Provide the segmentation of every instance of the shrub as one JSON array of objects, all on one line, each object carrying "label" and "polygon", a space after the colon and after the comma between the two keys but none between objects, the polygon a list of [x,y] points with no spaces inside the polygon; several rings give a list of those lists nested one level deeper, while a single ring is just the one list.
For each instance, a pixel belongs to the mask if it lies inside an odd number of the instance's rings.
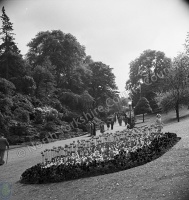
[{"label": "shrub", "polygon": [[44,129],[46,131],[52,132],[56,130],[56,126],[54,122],[49,122],[45,124]]},{"label": "shrub", "polygon": [[34,79],[32,77],[28,76],[25,75],[25,76],[21,78],[19,77],[15,77],[11,78],[11,82],[13,82],[16,87],[17,92],[27,95],[33,94],[36,87],[36,85]]},{"label": "shrub", "polygon": [[15,109],[13,113],[14,114],[14,118],[19,121],[22,122],[29,123],[29,112],[20,107],[19,107]]},{"label": "shrub", "polygon": [[0,111],[5,114],[7,115],[11,115],[11,108],[13,107],[13,103],[12,98],[8,97],[6,97],[2,98],[4,97],[0,98]]},{"label": "shrub", "polygon": [[49,105],[51,106],[58,111],[61,112],[63,107],[62,106],[61,102],[58,100],[58,99],[54,98],[50,100]]},{"label": "shrub", "polygon": [[11,120],[10,116],[3,115],[0,111],[0,133],[4,133],[7,137],[9,134],[9,127],[10,123],[9,125],[10,122],[10,118]]},{"label": "shrub", "polygon": [[14,84],[11,82],[3,78],[0,78],[0,92],[1,92],[6,95],[12,95],[14,92],[16,88]]},{"label": "shrub", "polygon": [[26,98],[28,97],[21,94],[19,94],[15,95],[12,99],[13,103],[13,107],[12,110],[14,110],[19,107],[20,107],[24,110],[28,111],[29,112],[33,112],[34,108],[32,104],[28,98]]},{"label": "shrub", "polygon": [[10,145],[16,145],[24,142],[25,141],[21,140],[19,136],[14,135],[14,137],[9,137],[7,138]]},{"label": "shrub", "polygon": [[[13,136],[11,137],[12,139],[14,135],[14,137],[17,136],[19,137],[20,140],[22,138],[20,137],[27,136],[29,133],[28,129],[27,124],[23,123],[18,123],[16,124],[11,125],[9,130],[10,132],[10,136]],[[22,141],[24,141],[23,139]]]}]

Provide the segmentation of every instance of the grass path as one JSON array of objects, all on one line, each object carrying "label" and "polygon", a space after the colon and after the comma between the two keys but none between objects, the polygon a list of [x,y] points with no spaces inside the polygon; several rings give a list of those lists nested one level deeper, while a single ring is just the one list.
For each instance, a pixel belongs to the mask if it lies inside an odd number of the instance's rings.
[{"label": "grass path", "polygon": [[[39,200],[37,199],[44,200],[48,199],[59,200],[104,200],[108,199],[117,200],[133,200],[138,199],[143,200],[153,199],[170,200],[189,199],[189,119],[185,118],[181,122],[168,124],[165,126],[163,131],[175,132],[181,139],[172,149],[161,157],[144,165],[138,167],[115,173],[93,177],[58,183],[39,185],[23,185],[17,182],[22,172],[27,168],[39,162],[40,158],[39,152],[43,149],[38,149],[35,151],[27,153],[26,157],[18,159],[16,156],[16,150],[12,150],[10,157],[10,162],[0,168],[0,181],[5,181],[13,183],[13,191],[10,199],[17,200]],[[44,148],[59,145],[66,141],[59,141],[54,143],[44,145]],[[115,130],[123,129],[123,127],[116,126]],[[71,142],[71,139],[66,142]]]}]

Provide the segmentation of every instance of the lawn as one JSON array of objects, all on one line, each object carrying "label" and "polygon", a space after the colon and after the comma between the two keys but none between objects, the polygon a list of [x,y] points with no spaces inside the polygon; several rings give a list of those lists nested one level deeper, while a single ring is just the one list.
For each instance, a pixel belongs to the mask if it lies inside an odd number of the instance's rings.
[{"label": "lawn", "polygon": [[[156,114],[146,114],[144,118],[144,124],[143,121],[143,116],[141,115],[137,115],[136,118],[137,122],[136,120],[136,126],[150,125],[151,124],[155,122],[156,118]],[[174,110],[169,112],[166,114],[167,113],[163,113],[161,114],[162,118],[162,122],[166,125],[170,124],[171,123],[177,123],[176,114]],[[189,117],[189,109],[188,111],[187,107],[184,107],[180,109],[180,121],[182,121],[184,119]]]}]

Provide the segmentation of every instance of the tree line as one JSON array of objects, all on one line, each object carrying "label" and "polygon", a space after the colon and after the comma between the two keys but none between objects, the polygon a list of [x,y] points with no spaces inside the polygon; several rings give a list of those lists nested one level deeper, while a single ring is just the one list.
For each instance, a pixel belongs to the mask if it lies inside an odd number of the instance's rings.
[{"label": "tree line", "polygon": [[[180,118],[179,113],[179,108],[186,105],[189,106],[189,34],[188,32],[184,46],[185,50],[177,55],[172,59],[167,57],[164,52],[149,49],[142,52],[141,55],[134,60],[130,62],[129,66],[130,68],[129,78],[126,82],[126,90],[130,91],[130,95],[132,96],[134,106],[136,106],[136,111],[138,114],[142,114],[145,112],[158,112],[162,111],[167,113],[171,110],[175,110],[176,114],[177,121],[179,122]],[[144,106],[140,106],[142,110],[137,105],[141,105],[141,101],[144,101],[147,106],[144,110]]]},{"label": "tree line", "polygon": [[50,106],[63,114],[63,120],[79,116],[82,112],[86,112],[99,105],[106,106],[106,99],[117,95],[117,87],[115,81],[115,76],[112,71],[112,68],[102,62],[97,62],[93,61],[90,55],[86,55],[85,48],[84,46],[80,44],[76,37],[69,33],[65,33],[60,30],[44,31],[38,32],[35,37],[28,41],[28,51],[26,55],[22,55],[15,41],[13,25],[10,20],[3,7],[1,16],[2,26],[0,30],[1,39],[0,52],[0,131],[9,135],[11,124],[18,122],[20,123],[27,122],[31,118],[32,110],[37,107]]}]

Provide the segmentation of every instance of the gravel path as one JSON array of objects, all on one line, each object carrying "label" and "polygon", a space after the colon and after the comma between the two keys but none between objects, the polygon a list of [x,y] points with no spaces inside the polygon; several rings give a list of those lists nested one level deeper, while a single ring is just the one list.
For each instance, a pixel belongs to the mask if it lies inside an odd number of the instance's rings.
[{"label": "gravel path", "polygon": [[[34,150],[30,152],[31,149],[22,148],[26,153],[25,157],[18,158],[17,154],[18,150],[13,150],[10,153],[10,160],[8,164],[1,167],[0,170],[0,181],[6,181],[12,183],[13,186],[11,199],[16,200],[37,200],[39,199],[44,200],[48,199],[67,200],[104,200],[108,199],[117,200],[136,200],[134,199],[146,200],[150,199],[155,200],[189,200],[189,119],[185,119],[178,123],[169,124],[165,126],[163,131],[175,132],[181,139],[172,149],[159,158],[144,165],[127,170],[115,173],[93,177],[58,183],[41,185],[23,185],[17,182],[22,172],[27,168],[39,162],[41,158],[39,154],[43,148],[57,146],[66,142],[70,143],[71,139],[64,141],[58,141],[50,144],[46,144],[39,149]],[[117,125],[115,131],[125,128]]]}]

